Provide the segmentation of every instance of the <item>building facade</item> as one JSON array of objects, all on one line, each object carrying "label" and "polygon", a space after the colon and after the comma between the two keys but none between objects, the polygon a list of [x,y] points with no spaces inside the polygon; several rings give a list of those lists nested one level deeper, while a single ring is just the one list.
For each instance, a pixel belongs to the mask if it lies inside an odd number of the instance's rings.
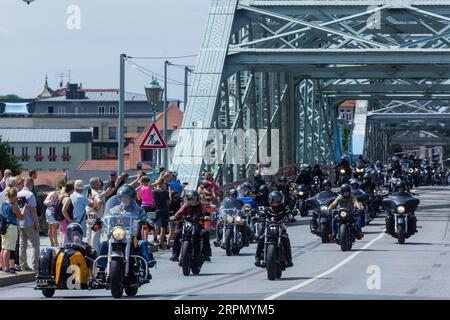
[{"label": "building facade", "polygon": [[80,163],[85,160],[92,158],[92,129],[52,129],[14,128],[0,128],[0,140],[8,142],[10,147],[9,153],[17,157],[21,163],[24,171],[35,169],[41,171],[68,171],[77,169]]}]

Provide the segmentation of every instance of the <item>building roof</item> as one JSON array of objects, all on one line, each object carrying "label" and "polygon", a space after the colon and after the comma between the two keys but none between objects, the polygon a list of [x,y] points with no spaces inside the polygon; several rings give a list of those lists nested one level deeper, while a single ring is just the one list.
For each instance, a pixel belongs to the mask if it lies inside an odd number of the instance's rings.
[{"label": "building roof", "polygon": [[[86,98],[81,101],[119,101],[120,96],[119,94],[119,90],[113,90],[109,89],[105,90],[97,90],[80,90],[86,92]],[[147,102],[146,94],[142,94],[126,92],[125,95],[125,101],[132,101]],[[61,96],[53,97],[46,99],[39,100],[41,101],[57,102],[64,101],[75,101],[71,99],[66,99],[65,95]],[[77,101],[79,100],[74,100]]]},{"label": "building roof", "polygon": [[[168,131],[172,131],[180,127],[182,123],[183,117],[183,112],[175,105],[170,105],[167,111],[167,126]],[[162,132],[164,128],[164,120],[163,113],[159,113],[156,118],[155,124],[159,131]],[[143,131],[145,132],[150,129],[150,126],[148,126],[147,130]]]},{"label": "building roof", "polygon": [[339,107],[350,108],[354,108],[356,105],[356,101],[354,100],[347,100],[343,102],[342,102]]},{"label": "building roof", "polygon": [[46,75],[45,82],[43,92],[36,98],[41,99],[43,99],[52,97],[55,93],[55,91],[51,89],[48,85],[48,78]]},{"label": "building roof", "polygon": [[60,143],[71,143],[71,132],[92,132],[92,129],[46,129],[24,128],[0,128],[0,140],[7,141],[13,143],[28,143],[32,142],[49,143],[55,142]]},{"label": "building roof", "polygon": [[[93,171],[98,170],[107,170],[110,172],[118,169],[118,160],[86,160],[80,164],[79,169],[85,171],[89,170]],[[151,166],[150,165],[146,163],[142,163],[142,170],[150,170]],[[136,164],[132,167],[126,163],[125,164],[125,169],[126,171],[135,169],[136,168]]]}]

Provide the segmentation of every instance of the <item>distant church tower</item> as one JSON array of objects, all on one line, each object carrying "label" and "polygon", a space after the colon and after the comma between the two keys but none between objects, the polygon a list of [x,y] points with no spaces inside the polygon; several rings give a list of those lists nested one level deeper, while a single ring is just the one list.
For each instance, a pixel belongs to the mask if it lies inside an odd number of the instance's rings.
[{"label": "distant church tower", "polygon": [[40,93],[37,97],[38,100],[42,99],[51,98],[55,93],[55,91],[51,89],[48,85],[48,79],[47,74],[45,78],[45,83],[44,88],[41,94]]}]

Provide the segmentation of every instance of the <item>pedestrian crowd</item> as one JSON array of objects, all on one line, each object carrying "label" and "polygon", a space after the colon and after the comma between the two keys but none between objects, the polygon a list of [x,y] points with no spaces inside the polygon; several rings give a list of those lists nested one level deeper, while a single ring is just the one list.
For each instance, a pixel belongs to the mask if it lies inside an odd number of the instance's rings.
[{"label": "pedestrian crowd", "polygon": [[[1,236],[0,271],[4,273],[15,273],[19,271],[38,271],[41,226],[39,216],[44,214],[48,229],[48,236],[51,246],[56,248],[62,246],[66,241],[66,232],[68,225],[75,222],[81,225],[87,242],[98,252],[101,239],[101,231],[90,227],[99,219],[103,218],[106,202],[112,197],[116,195],[120,187],[127,184],[134,188],[136,192],[136,202],[144,209],[151,222],[146,228],[142,228],[142,240],[149,241],[150,234],[156,250],[170,250],[176,225],[168,219],[181,208],[184,190],[184,186],[177,178],[177,173],[162,169],[159,176],[154,182],[142,171],[138,173],[137,178],[131,182],[128,174],[124,173],[119,176],[112,171],[105,185],[98,176],[90,178],[87,187],[83,180],[67,181],[62,189],[49,192],[44,200],[45,212],[40,212],[38,204],[38,196],[35,184],[37,173],[34,169],[28,173],[28,177],[14,176],[9,169],[0,172],[0,221],[6,225],[6,231]],[[28,263],[27,258],[28,242],[32,245],[31,268]]]}]

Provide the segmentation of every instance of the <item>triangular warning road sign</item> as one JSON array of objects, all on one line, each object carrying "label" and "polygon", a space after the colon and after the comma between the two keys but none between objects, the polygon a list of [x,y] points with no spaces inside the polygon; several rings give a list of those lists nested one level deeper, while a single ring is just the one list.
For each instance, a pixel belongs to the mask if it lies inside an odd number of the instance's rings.
[{"label": "triangular warning road sign", "polygon": [[167,148],[167,146],[160,133],[155,124],[152,124],[146,135],[146,136],[142,143],[140,147],[141,151],[143,149],[163,149]]}]

